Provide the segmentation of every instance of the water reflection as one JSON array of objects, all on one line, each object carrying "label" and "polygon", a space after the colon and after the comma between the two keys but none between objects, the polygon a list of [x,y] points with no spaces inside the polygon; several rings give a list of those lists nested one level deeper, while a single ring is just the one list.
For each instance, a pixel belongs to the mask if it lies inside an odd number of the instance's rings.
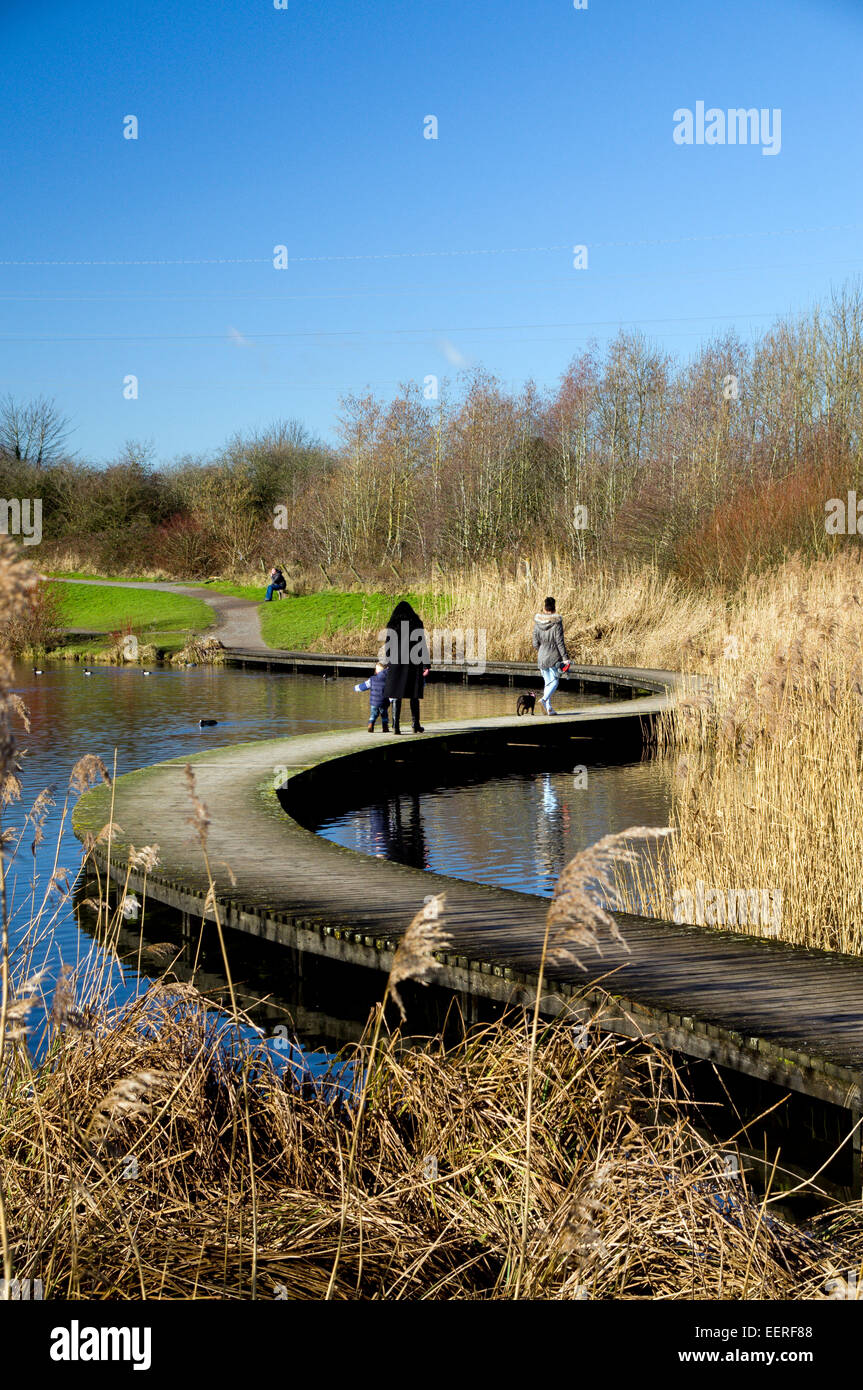
[{"label": "water reflection", "polygon": [[539,773],[540,789],[540,813],[536,819],[535,826],[537,870],[545,880],[554,880],[563,864],[570,819],[568,804],[562,804],[550,772]]},{"label": "water reflection", "polygon": [[345,847],[464,879],[550,897],[561,870],[573,855],[604,836],[635,825],[667,825],[671,814],[671,779],[667,764],[659,759],[634,763],[591,765],[587,770],[540,767],[531,772],[518,771],[477,784],[406,793],[319,822],[317,832]]},{"label": "water reflection", "polygon": [[358,847],[363,852],[378,857],[405,862],[423,869],[428,868],[428,856],[425,843],[420,795],[414,791],[385,802],[377,802],[368,808],[368,816],[358,828]]}]

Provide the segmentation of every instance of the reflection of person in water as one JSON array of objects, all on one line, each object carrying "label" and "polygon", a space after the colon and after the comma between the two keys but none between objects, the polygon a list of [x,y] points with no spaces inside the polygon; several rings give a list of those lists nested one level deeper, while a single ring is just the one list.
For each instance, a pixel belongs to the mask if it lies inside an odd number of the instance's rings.
[{"label": "reflection of person in water", "polygon": [[391,857],[397,858],[399,862],[418,868],[424,869],[428,868],[428,864],[422,814],[419,794],[415,791],[400,795],[394,802],[394,852]]},{"label": "reflection of person in water", "polygon": [[539,785],[539,813],[536,818],[537,868],[550,889],[554,886],[567,860],[566,840],[569,827],[569,806],[561,804],[551,773],[546,772],[541,775]]},{"label": "reflection of person in water", "polygon": [[424,869],[428,867],[428,862],[420,799],[417,791],[400,795],[388,802],[380,802],[368,807],[369,852],[376,856],[390,859],[397,862]]},{"label": "reflection of person in water", "polygon": [[376,803],[369,807],[368,814],[370,845],[369,852],[377,857],[388,858],[389,835],[388,808],[387,803]]}]

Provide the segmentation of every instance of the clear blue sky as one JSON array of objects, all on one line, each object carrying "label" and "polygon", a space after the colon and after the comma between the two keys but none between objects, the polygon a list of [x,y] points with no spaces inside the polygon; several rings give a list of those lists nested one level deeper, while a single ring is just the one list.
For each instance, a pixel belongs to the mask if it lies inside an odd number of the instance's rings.
[{"label": "clear blue sky", "polygon": [[[267,0],[85,0],[84,4],[3,0],[2,179],[4,210],[0,240],[0,392],[53,396],[75,424],[70,444],[81,457],[104,462],[130,438],[153,440],[159,460],[215,449],[230,434],[294,416],[332,440],[340,394],[368,389],[388,396],[400,381],[456,374],[460,364],[480,363],[508,384],[553,384],[576,351],[631,324],[677,355],[730,326],[753,337],[777,315],[805,308],[862,271],[863,6],[855,0],[589,0],[585,11],[566,0],[292,0],[284,11]],[[781,108],[781,152],[771,157],[756,146],[675,145],[673,112],[701,100],[718,108]],[[569,247],[587,243],[590,268],[576,272]],[[288,271],[272,268],[272,247],[289,246]],[[123,378],[139,377],[139,400],[123,400]],[[123,117],[139,120],[138,141],[123,139]],[[422,138],[426,115],[439,119],[438,140]]]}]

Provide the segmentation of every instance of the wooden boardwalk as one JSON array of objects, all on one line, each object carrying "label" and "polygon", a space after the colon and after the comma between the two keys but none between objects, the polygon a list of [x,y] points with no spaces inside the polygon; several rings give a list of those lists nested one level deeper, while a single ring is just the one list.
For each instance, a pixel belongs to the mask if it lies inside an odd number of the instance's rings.
[{"label": "wooden boardwalk", "polygon": [[[429,725],[425,735],[386,739],[354,731],[298,736],[213,750],[130,773],[116,782],[114,818],[124,828],[113,857],[114,876],[125,876],[127,845],[159,844],[162,863],[147,879],[147,896],[200,917],[207,884],[202,855],[188,823],[190,805],[183,770],[187,760],[194,767],[199,794],[210,810],[209,852],[224,920],[234,928],[324,956],[387,972],[397,939],[429,893],[447,893],[446,926],[453,944],[441,961],[441,983],[467,995],[529,1002],[534,996],[547,902],[535,896],[484,886],[361,855],[320,838],[301,824],[317,806],[363,802],[371,785],[410,785],[431,774],[445,780],[445,760],[456,756],[460,778],[467,754],[499,760],[520,743],[571,747],[574,765],[639,744],[679,678],[670,673],[614,670],[606,675],[619,685],[662,692],[547,719],[496,718]],[[542,1002],[546,1012],[602,1010],[601,1026],[630,1037],[649,1036],[692,1057],[701,1057],[858,1112],[863,1102],[863,961],[730,931],[681,925],[617,913],[630,952],[608,940],[600,957],[585,953],[586,970],[552,968]],[[97,832],[109,818],[110,791],[103,786],[81,797],[73,815],[76,833]]]},{"label": "wooden boardwalk", "polygon": [[[335,653],[317,653],[260,647],[232,646],[224,652],[224,663],[259,670],[300,673],[368,674],[369,656],[352,656]],[[664,671],[596,665],[590,666],[573,665],[561,682],[560,697],[586,690],[599,690],[611,696],[650,692],[663,693],[671,682],[683,679],[676,674]],[[484,662],[479,670],[476,664],[451,660],[434,665],[434,681],[472,683],[488,682],[496,684],[542,686],[536,666],[530,663],[495,661]]]}]

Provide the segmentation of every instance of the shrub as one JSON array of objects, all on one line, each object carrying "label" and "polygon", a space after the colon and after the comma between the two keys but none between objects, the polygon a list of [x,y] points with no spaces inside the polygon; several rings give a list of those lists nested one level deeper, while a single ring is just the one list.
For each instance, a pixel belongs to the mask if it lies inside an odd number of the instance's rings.
[{"label": "shrub", "polygon": [[12,656],[19,657],[26,654],[43,653],[59,644],[62,633],[59,595],[53,585],[41,582],[28,594],[26,609],[16,616],[8,618],[0,629],[0,643]]}]

